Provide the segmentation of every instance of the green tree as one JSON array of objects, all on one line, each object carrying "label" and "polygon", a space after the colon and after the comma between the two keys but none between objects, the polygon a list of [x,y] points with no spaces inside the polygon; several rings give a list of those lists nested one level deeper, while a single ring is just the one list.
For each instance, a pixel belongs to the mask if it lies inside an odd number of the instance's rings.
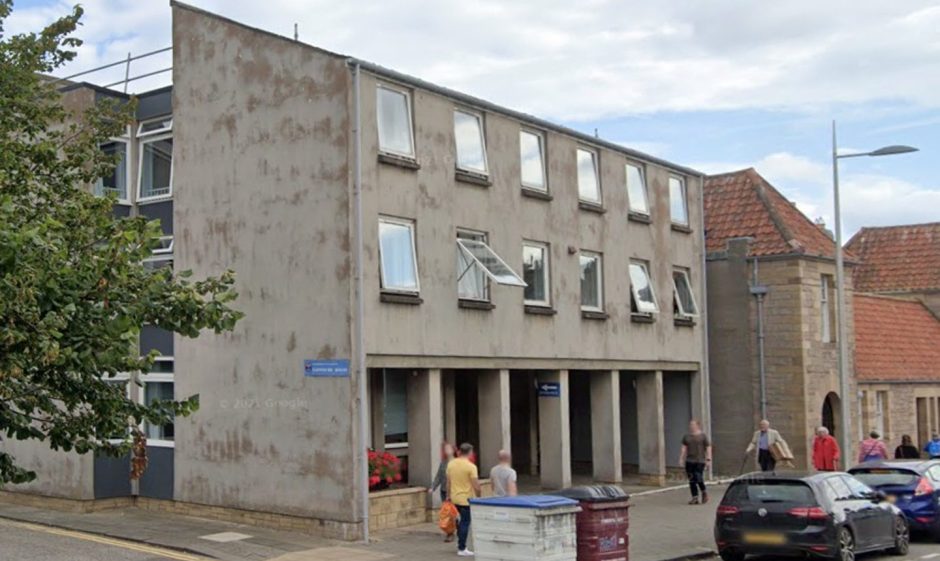
[{"label": "green tree", "polygon": [[[128,400],[123,387],[106,381],[117,373],[148,372],[155,356],[139,357],[137,339],[142,325],[153,325],[192,338],[205,328],[220,332],[232,329],[242,314],[230,307],[235,297],[232,271],[200,281],[191,280],[188,271],[174,275],[169,269],[147,270],[141,263],[159,243],[160,224],[140,218],[114,219],[111,199],[92,196],[87,187],[112,170],[117,161],[102,152],[99,145],[124,131],[133,114],[134,102],[102,103],[77,113],[63,105],[58,86],[46,76],[74,58],[81,41],[73,36],[83,14],[80,6],[39,32],[8,36],[2,27],[12,10],[12,0],[0,0],[0,483],[29,481],[37,476],[21,467],[3,447],[3,439],[43,441],[53,449],[121,455],[130,451],[137,435],[137,447],[142,449],[138,423],[166,424],[174,416],[191,414],[198,406],[198,396],[144,405]],[[119,444],[111,441],[117,435],[123,439]]]}]

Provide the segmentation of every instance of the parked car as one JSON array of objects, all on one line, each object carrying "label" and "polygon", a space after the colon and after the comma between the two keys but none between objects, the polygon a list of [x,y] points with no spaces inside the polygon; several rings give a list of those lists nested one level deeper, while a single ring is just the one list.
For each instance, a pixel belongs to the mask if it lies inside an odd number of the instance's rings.
[{"label": "parked car", "polygon": [[742,561],[747,554],[809,556],[846,561],[853,561],[857,553],[888,550],[897,555],[907,555],[910,540],[908,520],[901,510],[887,501],[886,497],[847,473],[830,472],[809,475],[789,473],[756,473],[740,477],[731,484],[717,509],[715,537],[720,556],[725,561]]},{"label": "parked car", "polygon": [[912,530],[928,532],[933,538],[940,540],[940,460],[906,460],[904,461],[882,461],[863,463],[849,470],[855,477],[874,489],[884,492],[889,500],[902,510],[908,519]]}]

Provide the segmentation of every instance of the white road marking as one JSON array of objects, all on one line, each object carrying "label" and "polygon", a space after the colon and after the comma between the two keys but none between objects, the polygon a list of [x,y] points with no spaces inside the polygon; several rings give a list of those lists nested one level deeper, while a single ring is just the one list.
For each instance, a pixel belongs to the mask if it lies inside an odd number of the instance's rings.
[{"label": "white road marking", "polygon": [[935,558],[940,557],[940,553],[933,553],[931,554],[926,554],[922,556],[921,555],[921,559],[931,559]]},{"label": "white road marking", "polygon": [[222,532],[220,533],[200,536],[200,539],[222,543],[232,542],[247,539],[253,537],[250,535],[234,532]]}]

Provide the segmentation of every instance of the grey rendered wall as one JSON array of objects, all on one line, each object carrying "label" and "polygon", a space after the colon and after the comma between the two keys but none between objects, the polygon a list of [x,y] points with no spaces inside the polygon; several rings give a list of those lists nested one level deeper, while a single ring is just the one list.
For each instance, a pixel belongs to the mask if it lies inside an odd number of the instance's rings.
[{"label": "grey rendered wall", "polygon": [[665,373],[663,379],[664,413],[664,430],[667,466],[682,466],[678,463],[682,438],[688,431],[688,424],[692,417],[691,377],[686,373]]},{"label": "grey rendered wall", "polygon": [[[578,209],[575,151],[579,144],[573,138],[552,132],[547,133],[548,184],[554,200],[546,201],[523,197],[520,186],[519,141],[520,122],[489,112],[483,118],[492,187],[481,187],[455,181],[453,121],[454,102],[435,93],[412,89],[417,159],[422,169],[415,171],[376,162],[378,150],[375,107],[377,78],[367,74],[362,78],[366,344],[371,361],[374,355],[518,358],[553,358],[682,361],[700,363],[703,359],[702,327],[682,328],[672,325],[672,266],[690,267],[700,306],[705,300],[698,291],[701,281],[700,181],[688,177],[691,234],[671,231],[668,204],[668,170],[652,165],[645,166],[653,213],[653,225],[628,222],[624,167],[627,157],[607,149],[598,150],[606,215]],[[491,312],[458,308],[455,236],[458,226],[488,232],[490,245],[519,273],[524,239],[551,243],[551,294],[557,316],[536,316],[523,313],[523,290],[493,285],[490,296],[495,307]],[[380,302],[379,254],[376,241],[380,214],[415,220],[422,305],[412,306]],[[581,319],[578,248],[604,253],[607,321]],[[662,312],[654,325],[630,323],[628,264],[630,258],[649,259]]]},{"label": "grey rendered wall", "polygon": [[353,413],[350,378],[303,378],[303,359],[350,358],[349,203],[349,72],[341,59],[177,4],[173,5],[174,83],[174,191],[177,270],[193,269],[197,278],[231,268],[237,272],[238,308],[248,314],[233,333],[176,340],[176,389],[178,397],[201,394],[201,408],[194,416],[176,423],[175,499],[184,501],[297,515],[341,522],[354,522]]}]

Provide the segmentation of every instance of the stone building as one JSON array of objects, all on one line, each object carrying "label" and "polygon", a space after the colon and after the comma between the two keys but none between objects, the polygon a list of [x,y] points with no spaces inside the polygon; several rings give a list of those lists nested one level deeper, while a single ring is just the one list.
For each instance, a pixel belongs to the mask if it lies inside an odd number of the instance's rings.
[{"label": "stone building", "polygon": [[933,433],[940,431],[940,319],[920,301],[888,296],[855,293],[856,371],[861,398],[862,420],[860,430],[867,433],[873,430],[881,434],[890,450],[900,443],[902,435],[910,435],[921,450]]},{"label": "stone building", "polygon": [[[760,418],[768,418],[790,443],[799,467],[809,468],[812,462],[808,452],[815,427],[825,425],[837,436],[841,434],[840,417],[841,397],[837,363],[835,272],[835,243],[828,233],[810,220],[752,168],[708,177],[704,183],[709,317],[709,356],[716,472],[727,474],[738,474],[743,453]],[[852,349],[853,315],[849,296],[847,335]],[[851,256],[846,271],[847,285],[851,291]],[[854,381],[850,396],[852,411],[856,411]],[[853,441],[857,431],[851,426]]]},{"label": "stone building", "polygon": [[[411,497],[423,502],[438,463],[441,439],[474,442],[485,472],[501,447],[510,450],[537,487],[569,486],[574,475],[615,483],[628,471],[659,485],[678,461],[680,439],[691,417],[709,421],[705,348],[704,242],[701,175],[694,170],[351,57],[270,34],[179,3],[173,3],[173,86],[141,95],[139,122],[107,149],[126,154],[119,171],[98,188],[118,193],[116,213],[161,217],[167,241],[150,265],[193,271],[197,278],[233,268],[245,318],[231,334],[185,339],[154,331],[141,337],[141,352],[156,349],[163,355],[156,372],[127,375],[146,384],[134,397],[201,395],[199,412],[168,427],[149,427],[153,462],[145,482],[128,484],[126,460],[51,453],[40,444],[2,442],[40,478],[16,490],[87,503],[129,499],[202,514],[277,523],[346,538],[362,537],[371,515],[364,460],[366,448],[385,449],[403,458]],[[123,98],[123,93],[80,83],[69,88],[89,96]],[[393,524],[387,512],[373,524]]]}]

